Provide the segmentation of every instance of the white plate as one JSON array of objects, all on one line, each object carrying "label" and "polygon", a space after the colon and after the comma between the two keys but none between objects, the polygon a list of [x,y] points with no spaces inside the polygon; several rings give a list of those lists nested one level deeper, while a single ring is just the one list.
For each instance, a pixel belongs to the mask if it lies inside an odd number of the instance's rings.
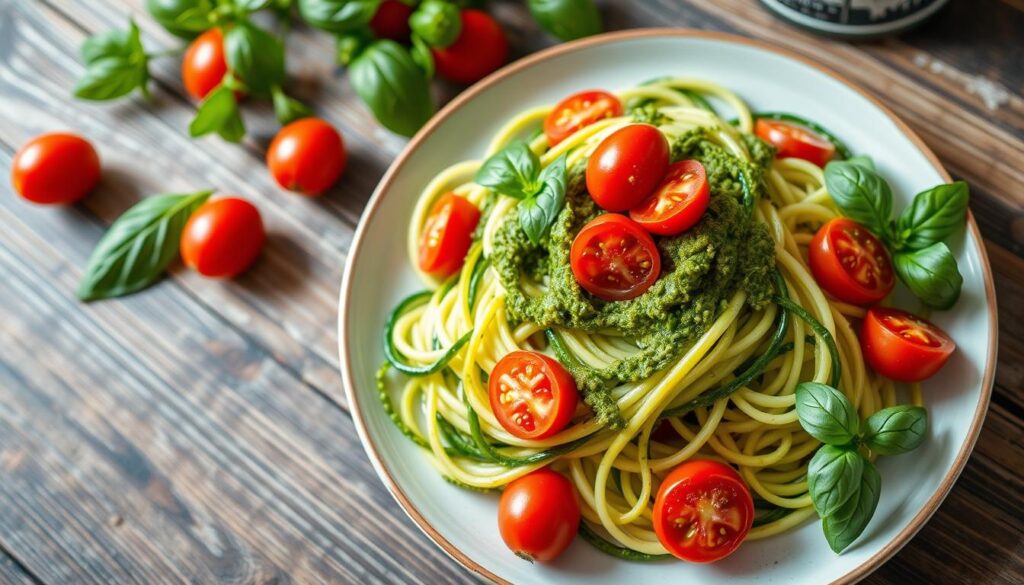
[{"label": "white plate", "polygon": [[683,583],[799,583],[852,582],[869,573],[906,543],[936,509],[965,464],[983,420],[991,390],[996,344],[995,300],[988,263],[973,219],[965,236],[953,246],[965,280],[961,299],[953,311],[935,314],[934,319],[960,346],[938,379],[925,384],[925,396],[930,415],[930,438],[913,455],[882,458],[880,465],[883,489],[876,514],[860,540],[840,557],[830,552],[817,520],[784,535],[746,544],[725,561],[705,566],[680,562],[632,563],[606,556],[579,539],[554,564],[531,564],[516,558],[503,544],[496,526],[496,496],[466,492],[443,481],[417,448],[397,431],[379,405],[373,375],[382,360],[382,328],[387,312],[404,296],[422,287],[407,264],[405,233],[415,200],[430,177],[453,162],[479,157],[502,122],[528,107],[554,103],[573,92],[593,88],[620,89],[663,75],[696,76],[731,87],[756,110],[787,110],[818,121],[844,139],[855,152],[870,154],[893,187],[901,206],[917,191],[950,179],[935,157],[911,131],[879,103],[830,72],[795,55],[738,37],[694,31],[649,29],[605,35],[550,49],[512,64],[460,95],[420,131],[383,177],[362,218],[348,259],[341,290],[339,331],[342,372],[349,402],[365,449],[383,482],[416,524],[455,559],[490,580],[518,583],[655,583],[667,579]]}]

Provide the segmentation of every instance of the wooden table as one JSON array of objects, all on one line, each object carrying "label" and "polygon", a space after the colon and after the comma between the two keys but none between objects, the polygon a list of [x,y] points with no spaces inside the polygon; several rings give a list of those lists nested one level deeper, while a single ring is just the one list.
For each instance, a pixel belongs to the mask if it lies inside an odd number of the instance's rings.
[{"label": "wooden table", "polygon": [[[15,149],[32,135],[60,128],[76,129],[98,144],[104,163],[104,181],[86,202],[64,209],[34,207],[15,197],[4,178],[0,208],[0,581],[34,583],[339,581],[344,582],[470,582],[473,578],[425,538],[402,513],[372,471],[356,436],[337,370],[336,305],[340,276],[353,231],[373,187],[405,141],[377,127],[333,63],[333,40],[321,33],[301,29],[289,38],[289,68],[296,93],[342,129],[351,154],[347,176],[327,197],[311,200],[276,189],[262,164],[265,145],[276,126],[265,104],[246,104],[251,136],[241,145],[185,136],[193,105],[184,93],[174,57],[153,63],[153,101],[136,98],[106,105],[76,102],[69,96],[73,81],[82,71],[76,50],[86,35],[124,25],[133,13],[151,50],[177,44],[142,11],[143,0],[0,0],[0,161],[6,174]],[[1024,161],[1024,4],[1019,0],[956,0],[928,25],[902,38],[857,46],[811,37],[776,20],[751,0],[608,2],[602,3],[609,29],[674,25],[727,31],[774,41],[837,69],[886,102],[926,140],[954,175],[972,184],[971,207],[981,226],[996,278],[1001,326],[999,363],[992,405],[974,454],[946,502],[915,540],[867,581],[874,583],[1020,583],[1024,578]],[[270,231],[265,253],[253,270],[231,282],[207,280],[178,267],[164,283],[127,299],[83,305],[72,294],[90,250],[111,220],[146,194],[210,187],[256,201]],[[518,56],[548,45],[519,2],[494,2]]]}]

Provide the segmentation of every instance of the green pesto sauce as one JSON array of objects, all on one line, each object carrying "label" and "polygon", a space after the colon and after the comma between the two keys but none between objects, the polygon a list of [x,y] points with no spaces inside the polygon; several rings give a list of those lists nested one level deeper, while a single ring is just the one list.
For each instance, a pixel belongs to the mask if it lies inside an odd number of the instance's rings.
[{"label": "green pesto sauce", "polygon": [[[754,137],[744,138],[755,162],[748,164],[709,140],[700,128],[682,136],[672,144],[672,160],[698,159],[706,168],[712,197],[706,215],[694,228],[676,237],[656,237],[662,264],[661,276],[643,295],[629,301],[605,302],[592,296],[577,285],[568,260],[573,239],[586,223],[602,213],[585,190],[584,164],[571,168],[565,205],[547,237],[534,246],[521,229],[516,214],[511,214],[496,235],[492,262],[507,293],[507,313],[513,322],[530,321],[545,327],[557,326],[586,331],[615,330],[634,339],[641,352],[598,371],[578,364],[566,364],[600,420],[615,426],[622,421],[616,407],[606,394],[613,386],[646,378],[668,365],[712,325],[736,290],[746,290],[748,304],[759,307],[771,296],[774,244],[765,226],[753,219],[752,211],[744,207],[739,172],[745,172],[755,198],[763,194],[763,175],[774,154],[770,147]],[[541,298],[528,297],[520,286],[521,275],[534,280],[548,279],[548,291]]]}]

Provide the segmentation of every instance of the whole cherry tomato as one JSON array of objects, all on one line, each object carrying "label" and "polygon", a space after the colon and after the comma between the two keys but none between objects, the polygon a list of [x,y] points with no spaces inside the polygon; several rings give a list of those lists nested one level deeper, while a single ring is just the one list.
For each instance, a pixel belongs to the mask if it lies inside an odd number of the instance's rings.
[{"label": "whole cherry tomato", "polygon": [[233,277],[244,271],[257,257],[262,249],[265,239],[264,227],[258,209],[246,200],[233,197],[223,197],[206,202],[193,213],[186,224],[181,238],[180,251],[184,263],[204,276],[213,277]]},{"label": "whole cherry tomato", "polygon": [[875,303],[886,297],[895,285],[894,270],[887,250],[882,242],[864,227],[850,219],[840,217],[831,220],[819,229],[813,238],[808,249],[809,266],[816,281],[827,292],[839,300],[856,305],[867,305]]},{"label": "whole cherry tomato", "polygon": [[498,520],[500,533],[507,546],[518,556],[530,561],[551,561],[558,557],[571,543],[578,529],[581,513],[574,486],[565,476],[546,467],[530,473],[511,482],[502,492],[499,503]]},{"label": "whole cherry tomato", "polygon": [[946,363],[956,347],[952,339],[938,327],[926,320],[907,312],[892,308],[874,307],[867,312],[861,329],[860,340],[865,361],[878,373],[891,379],[903,382],[919,382],[931,377]]},{"label": "whole cherry tomato", "polygon": [[625,211],[638,205],[653,192],[663,179],[669,164],[669,146],[665,137],[656,127],[646,124],[630,124],[616,131],[602,141],[595,150],[588,161],[586,172],[587,189],[593,200],[602,208],[609,211]]},{"label": "whole cherry tomato", "polygon": [[192,41],[185,53],[182,62],[182,77],[184,85],[188,93],[197,100],[202,100],[215,88],[219,85],[228,71],[224,48],[223,34],[219,28],[211,28]]},{"label": "whole cherry tomato", "polygon": [[330,123],[317,118],[304,118],[289,124],[280,130],[269,146],[266,158],[268,167],[276,182],[284,188],[311,196],[319,195],[332,186],[344,172],[347,161],[347,152],[341,135]]},{"label": "whole cherry tomato", "polygon": [[67,204],[77,201],[89,193],[96,185],[100,177],[100,162],[97,152],[87,140],[75,134],[65,133],[48,133],[33,138],[16,153],[11,166],[11,179],[14,190],[26,200],[41,204]]},{"label": "whole cherry tomato", "polygon": [[472,9],[466,9],[461,12],[462,27],[459,36],[449,47],[432,49],[437,72],[444,77],[457,83],[470,84],[484,77],[503,65],[508,55],[508,45],[505,35],[500,26],[493,18],[483,11]]},{"label": "whole cherry tomato", "polygon": [[410,36],[409,18],[413,12],[413,8],[404,2],[397,0],[384,0],[377,9],[369,24],[376,37],[400,42],[407,41]]}]

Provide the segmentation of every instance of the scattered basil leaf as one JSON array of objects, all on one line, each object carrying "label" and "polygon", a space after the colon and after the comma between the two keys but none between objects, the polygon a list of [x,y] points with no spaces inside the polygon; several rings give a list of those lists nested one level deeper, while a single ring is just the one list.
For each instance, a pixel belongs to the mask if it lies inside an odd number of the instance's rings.
[{"label": "scattered basil leaf", "polygon": [[411,136],[432,116],[435,110],[426,75],[417,65],[406,48],[391,40],[377,40],[356,57],[349,66],[350,81],[355,92],[370,109],[383,126],[403,136]]},{"label": "scattered basil leaf", "polygon": [[541,171],[539,179],[541,186],[536,195],[528,197],[519,203],[519,222],[527,237],[535,244],[539,243],[542,237],[546,234],[564,205],[567,178],[566,173],[566,155],[564,154]]},{"label": "scattered basil leaf", "polygon": [[927,430],[927,411],[923,407],[908,405],[899,405],[880,410],[869,417],[864,424],[865,428],[863,441],[873,452],[883,455],[896,455],[908,452],[915,449],[922,444],[926,436]]},{"label": "scattered basil leaf", "polygon": [[119,58],[127,60],[139,54],[145,54],[141,43],[140,32],[133,20],[129,20],[129,30],[112,30],[90,36],[83,43],[80,49],[81,58],[86,65],[90,65],[104,59]]},{"label": "scattered basil leaf", "polygon": [[879,500],[881,483],[880,475],[873,463],[862,458],[863,468],[855,495],[831,515],[824,516],[822,520],[823,531],[832,550],[837,553],[842,552],[860,536],[869,523],[876,509]]},{"label": "scattered basil leaf", "polygon": [[193,38],[210,27],[212,23],[211,14],[214,8],[214,2],[210,0],[146,0],[145,5],[147,12],[166,30],[172,34],[187,39]]},{"label": "scattered basil leaf", "polygon": [[810,435],[822,442],[831,445],[845,445],[851,443],[859,431],[859,419],[856,409],[846,396],[836,389],[825,384],[810,382],[805,382],[798,385],[795,392],[796,410],[800,424]]},{"label": "scattered basil leaf", "polygon": [[336,39],[335,53],[337,62],[343,66],[348,66],[374,39],[372,32],[369,29],[364,28],[338,35]]},{"label": "scattered basil leaf", "polygon": [[600,33],[602,29],[601,17],[593,0],[528,0],[528,7],[534,18],[546,32],[563,41],[568,41]]},{"label": "scattered basil leaf", "polygon": [[316,28],[330,32],[339,33],[348,32],[366,26],[374,15],[382,0],[298,0],[298,7],[300,15],[308,24]]},{"label": "scattered basil leaf", "polygon": [[409,18],[409,24],[413,33],[429,46],[441,48],[448,47],[458,39],[462,27],[460,11],[456,5],[444,0],[425,0]]},{"label": "scattered basil leaf", "polygon": [[189,217],[211,195],[212,191],[202,191],[197,193],[156,195],[143,200],[121,215],[110,227],[98,243],[89,260],[76,294],[82,301],[88,301],[125,295],[141,290],[159,279],[169,264],[178,257],[180,236]]},{"label": "scattered basil leaf", "polygon": [[236,8],[246,12],[253,12],[261,10],[268,7],[271,3],[272,0],[232,0]]},{"label": "scattered basil leaf", "polygon": [[846,163],[859,165],[874,172],[877,170],[875,165],[873,161],[869,156],[865,155],[857,155],[844,160]]},{"label": "scattered basil leaf", "polygon": [[890,186],[881,176],[861,163],[852,163],[848,161],[832,161],[826,165],[824,173],[826,187],[832,198],[843,214],[862,225],[879,237],[888,240],[891,232],[892,202],[893,198]]},{"label": "scattered basil leaf", "polygon": [[76,83],[73,92],[76,97],[87,100],[102,101],[123,97],[138,88],[145,92],[149,78],[148,67],[148,59],[141,41],[139,29],[132,19],[128,31],[110,31],[92,36],[83,43],[80,53],[87,70]]},{"label": "scattered basil leaf", "polygon": [[938,242],[926,248],[911,252],[902,252],[894,255],[893,262],[896,273],[912,293],[932,308],[943,310],[951,308],[960,296],[963,280],[954,257],[944,242]]},{"label": "scattered basil leaf", "polygon": [[524,141],[514,141],[487,159],[476,173],[474,180],[477,184],[490,188],[504,195],[522,199],[532,196],[540,190],[541,186],[538,180],[540,172],[540,162],[538,157]]},{"label": "scattered basil leaf", "polygon": [[201,103],[194,118],[190,124],[189,129],[190,136],[197,137],[216,132],[223,138],[231,142],[237,142],[244,136],[245,130],[233,92],[229,86],[222,84],[213,90],[207,96]]},{"label": "scattered basil leaf", "polygon": [[836,512],[849,500],[857,495],[865,460],[854,448],[826,445],[819,448],[809,463],[807,474],[809,491],[815,509],[823,518]]},{"label": "scattered basil leaf", "polygon": [[271,89],[272,99],[275,115],[279,122],[283,125],[285,125],[302,118],[310,117],[314,115],[313,111],[307,106],[301,102],[287,95],[279,85],[274,85]]},{"label": "scattered basil leaf", "polygon": [[969,195],[968,185],[961,180],[950,184],[941,184],[917,194],[911,204],[900,215],[898,221],[898,237],[904,247],[915,250],[925,248],[935,243],[942,241],[965,226]]},{"label": "scattered basil leaf", "polygon": [[411,37],[411,45],[410,52],[411,56],[418,66],[423,70],[425,75],[429,79],[433,78],[435,74],[436,64],[430,47],[414,33]]},{"label": "scattered basil leaf", "polygon": [[246,20],[239,20],[225,32],[224,41],[225,57],[229,68],[247,87],[253,94],[266,95],[270,93],[272,87],[283,83],[285,78],[284,51],[283,45],[277,37]]}]

